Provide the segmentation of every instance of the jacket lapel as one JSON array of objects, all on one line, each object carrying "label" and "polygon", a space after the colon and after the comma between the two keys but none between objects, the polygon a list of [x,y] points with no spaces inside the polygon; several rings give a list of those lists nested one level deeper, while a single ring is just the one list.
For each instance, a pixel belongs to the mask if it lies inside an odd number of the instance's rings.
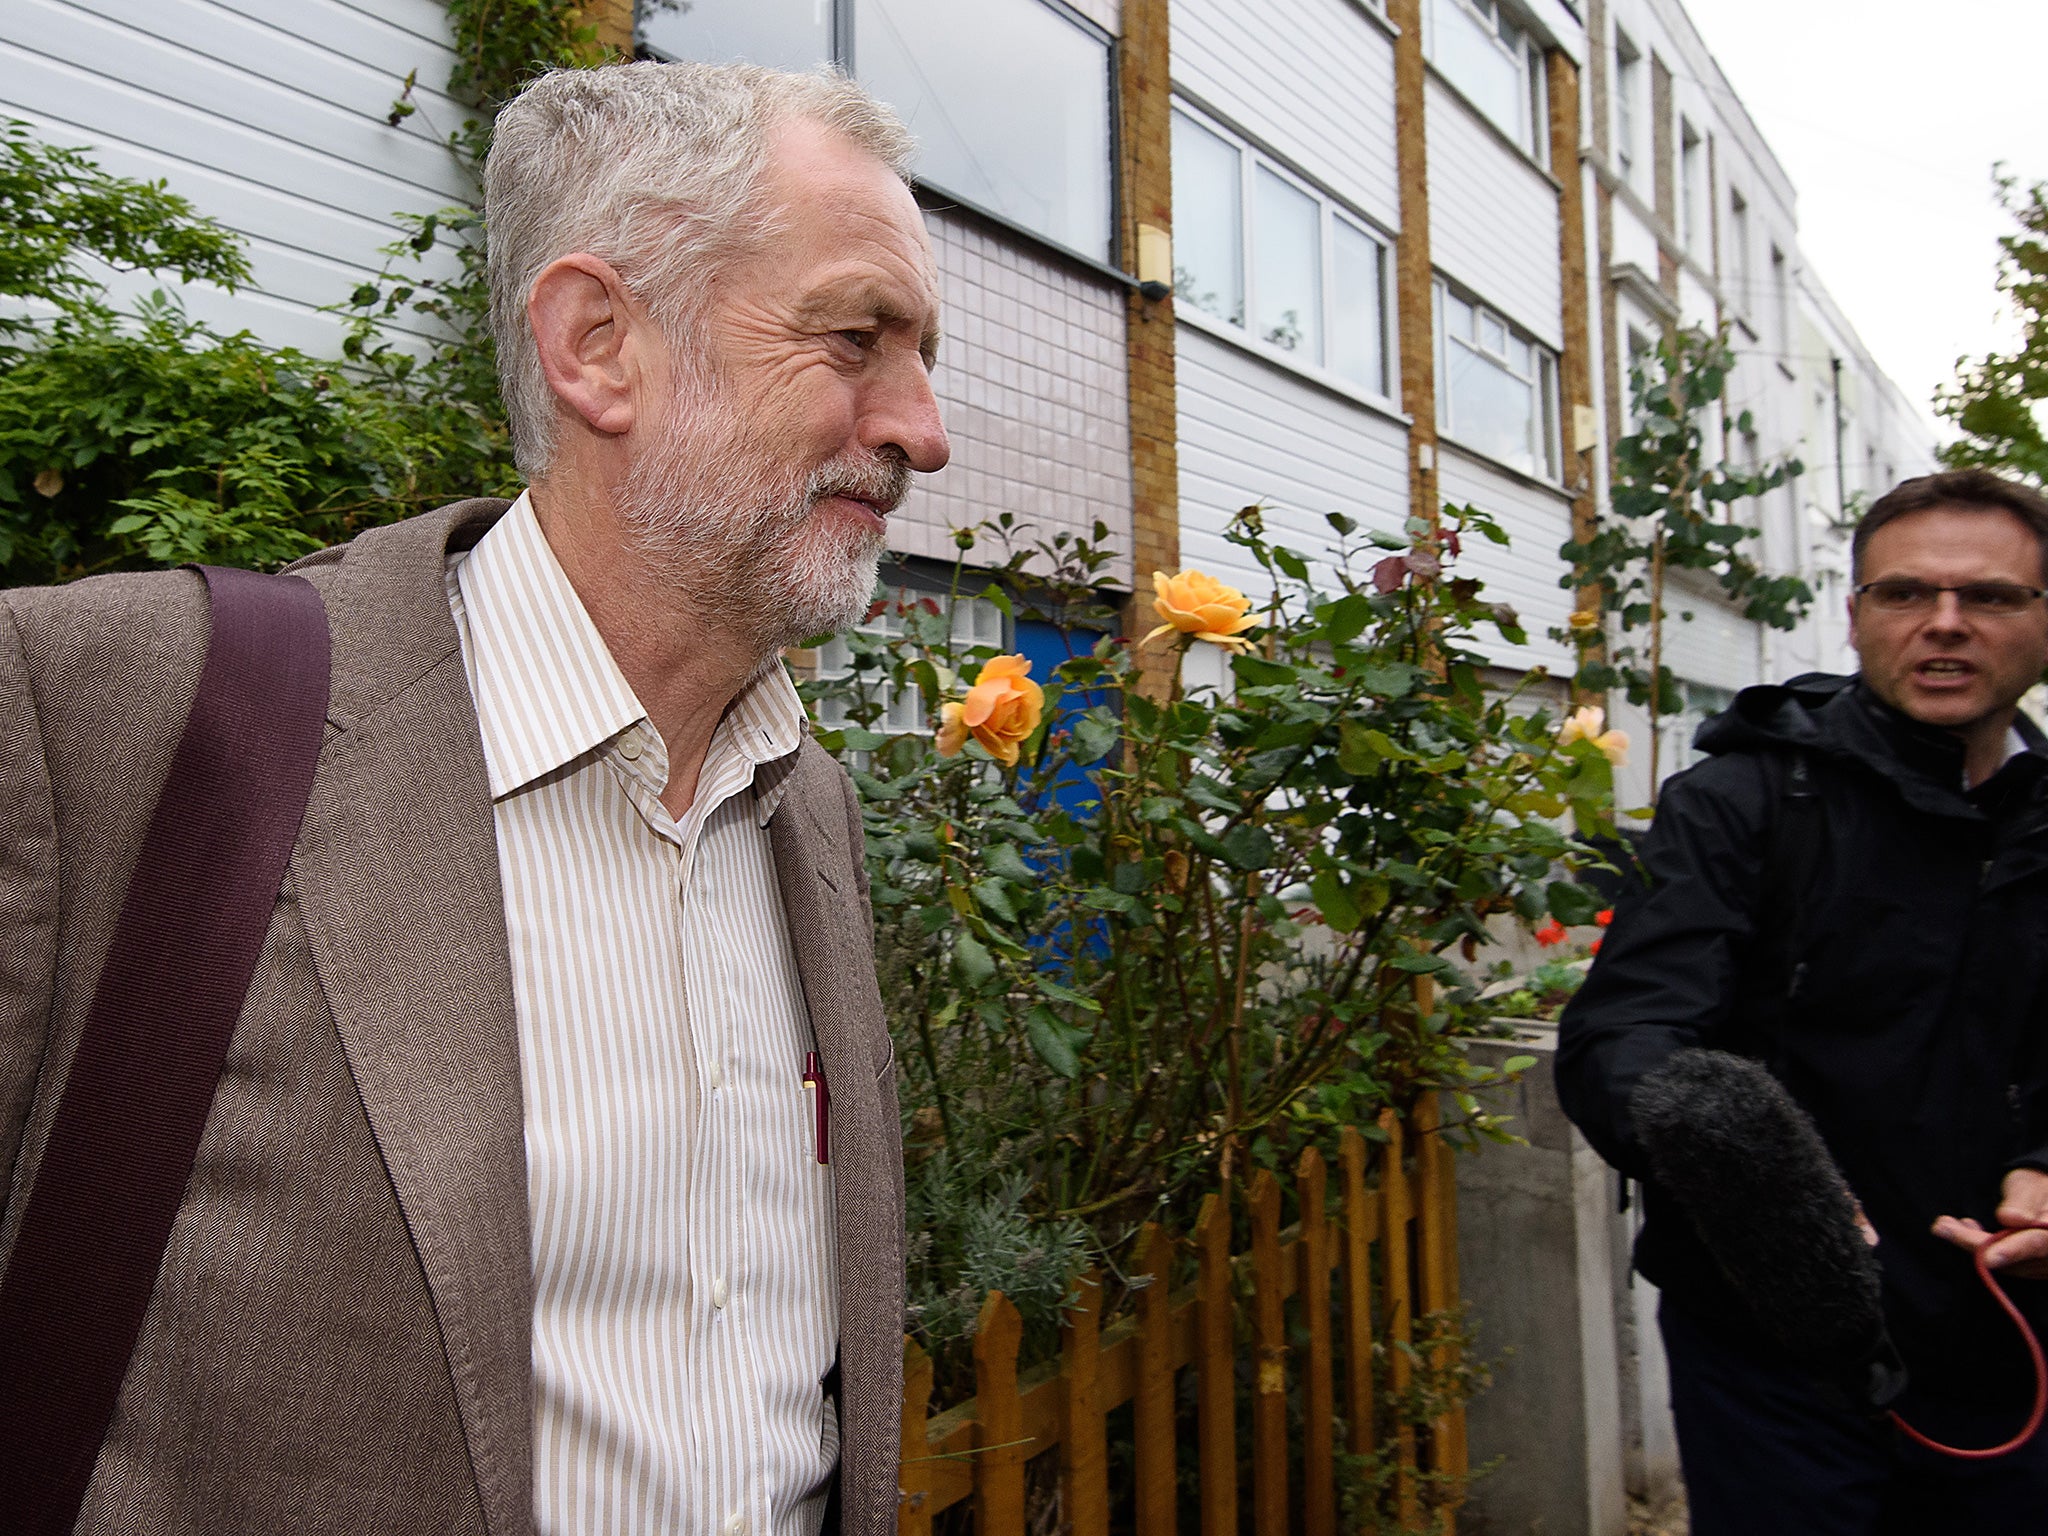
[{"label": "jacket lapel", "polygon": [[532,1295],[518,1048],[493,820],[481,742],[442,574],[448,548],[477,539],[505,503],[471,502],[363,536],[339,560],[306,568],[328,605],[335,660],[329,736],[293,865],[319,978],[432,1295],[487,1527],[492,1533],[525,1533],[531,1526],[530,1344]]},{"label": "jacket lapel", "polygon": [[888,1035],[876,981],[871,935],[843,770],[815,743],[806,739],[770,829],[778,879],[811,1025],[829,1085],[840,1303],[842,1529],[848,1532],[893,1529],[897,1497],[896,1458],[900,1441],[903,1261],[901,1142]]}]

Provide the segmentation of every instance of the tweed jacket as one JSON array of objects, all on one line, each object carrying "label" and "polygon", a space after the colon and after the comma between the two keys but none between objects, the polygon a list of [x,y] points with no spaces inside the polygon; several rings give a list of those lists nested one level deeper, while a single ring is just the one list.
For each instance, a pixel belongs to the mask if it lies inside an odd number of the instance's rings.
[{"label": "tweed jacket", "polygon": [[[375,531],[301,563],[329,613],[334,666],[324,746],[307,811],[78,1529],[91,1532],[524,1533],[531,1530],[531,1270],[519,1063],[510,966],[485,761],[442,574],[449,550],[474,544],[507,504],[479,499]],[[190,572],[114,576],[0,595],[0,1235],[0,1264],[9,1253],[134,862],[195,690],[209,627],[203,584]],[[807,740],[769,830],[808,1011],[832,1091],[841,1340],[842,1531],[875,1536],[894,1530],[900,1419],[903,1271],[902,1163],[892,1055],[874,975],[858,816],[845,774]]]}]

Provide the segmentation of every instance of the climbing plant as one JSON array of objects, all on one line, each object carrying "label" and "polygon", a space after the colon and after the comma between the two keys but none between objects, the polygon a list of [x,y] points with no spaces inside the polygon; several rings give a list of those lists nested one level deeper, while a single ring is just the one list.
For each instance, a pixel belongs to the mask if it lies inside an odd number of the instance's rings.
[{"label": "climbing plant", "polygon": [[[1723,411],[1734,355],[1725,326],[1714,334],[1694,327],[1670,332],[1631,368],[1632,429],[1615,442],[1610,500],[1613,515],[1603,520],[1589,539],[1566,541],[1559,555],[1570,567],[1559,586],[1597,594],[1597,606],[1586,602],[1554,636],[1577,647],[1576,689],[1589,693],[1618,688],[1651,714],[1651,783],[1657,782],[1657,719],[1683,707],[1674,675],[1664,661],[1668,576],[1672,570],[1693,570],[1710,577],[1748,619],[1786,630],[1796,627],[1814,595],[1798,577],[1765,572],[1751,550],[1761,530],[1739,516],[1739,504],[1765,494],[1803,471],[1797,458],[1744,466],[1712,451],[1716,415]],[[1753,426],[1746,410],[1726,424],[1732,433],[1747,438]]]}]

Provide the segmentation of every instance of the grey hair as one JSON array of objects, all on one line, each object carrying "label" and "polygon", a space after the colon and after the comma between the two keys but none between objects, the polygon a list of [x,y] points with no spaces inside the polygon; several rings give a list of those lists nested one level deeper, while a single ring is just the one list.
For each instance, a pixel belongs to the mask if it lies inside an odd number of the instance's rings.
[{"label": "grey hair", "polygon": [[485,172],[487,271],[499,376],[518,468],[529,480],[545,472],[554,452],[554,401],[527,318],[527,301],[539,273],[561,256],[584,251],[612,264],[674,337],[697,310],[719,270],[770,239],[776,210],[768,206],[764,174],[774,132],[791,121],[812,121],[837,131],[909,182],[915,142],[894,112],[836,70],[794,75],[753,66],[641,61],[583,70],[555,70],[537,77],[497,114]]}]

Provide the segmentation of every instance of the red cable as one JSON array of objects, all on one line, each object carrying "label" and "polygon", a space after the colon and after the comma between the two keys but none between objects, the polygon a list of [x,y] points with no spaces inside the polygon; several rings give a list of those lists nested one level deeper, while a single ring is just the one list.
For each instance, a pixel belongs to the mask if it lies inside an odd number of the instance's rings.
[{"label": "red cable", "polygon": [[2043,1347],[2022,1314],[1990,1272],[1987,1261],[1991,1249],[2004,1238],[2025,1230],[2048,1229],[2048,1222],[2035,1222],[2007,1229],[1974,1250],[1975,1271],[2018,1330],[2030,1356],[2034,1373],[2035,1391],[2031,1412],[2023,1428],[2012,1438],[1998,1446],[1978,1449],[1953,1447],[1934,1440],[1911,1426],[1894,1410],[1888,1416],[1911,1440],[1933,1451],[1960,1460],[1987,1460],[2003,1456],[2024,1446],[2038,1431],[2048,1410],[2048,1360],[2044,1360]]}]

